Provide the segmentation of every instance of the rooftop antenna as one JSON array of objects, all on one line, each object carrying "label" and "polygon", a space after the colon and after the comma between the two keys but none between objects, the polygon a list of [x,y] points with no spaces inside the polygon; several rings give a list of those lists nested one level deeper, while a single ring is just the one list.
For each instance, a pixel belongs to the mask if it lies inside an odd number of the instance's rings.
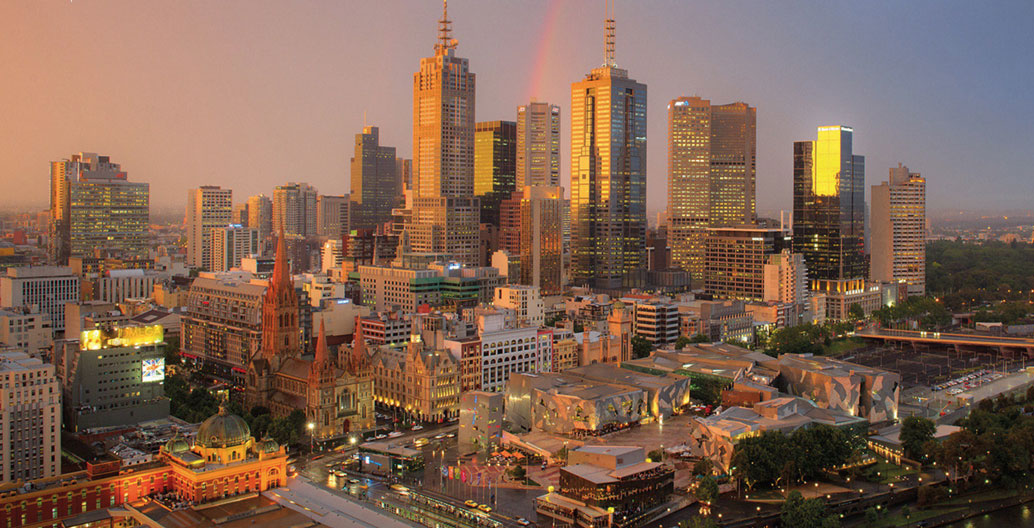
[{"label": "rooftop antenna", "polygon": [[363,128],[365,129],[367,126],[367,113],[365,109],[363,112]]},{"label": "rooftop antenna", "polygon": [[448,19],[447,10],[447,0],[443,0],[443,13],[442,17],[439,21],[438,41],[435,46],[436,54],[443,54],[448,50],[456,47],[456,41],[451,38],[451,20]]},{"label": "rooftop antenna", "polygon": [[615,21],[613,17],[614,5],[612,0],[609,5],[609,11],[607,0],[605,0],[605,30],[605,61],[604,65],[607,67],[612,67],[616,66],[615,57]]}]

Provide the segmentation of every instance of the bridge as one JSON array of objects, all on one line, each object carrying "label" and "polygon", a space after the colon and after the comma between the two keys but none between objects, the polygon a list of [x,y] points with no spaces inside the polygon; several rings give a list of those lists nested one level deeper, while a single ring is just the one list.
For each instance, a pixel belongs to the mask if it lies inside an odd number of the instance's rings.
[{"label": "bridge", "polygon": [[991,349],[1007,355],[1022,354],[1034,358],[1034,339],[1013,337],[964,334],[891,329],[868,327],[855,333],[856,337],[865,339],[897,344],[909,344],[916,348],[920,346],[953,348],[958,351],[981,349]]}]

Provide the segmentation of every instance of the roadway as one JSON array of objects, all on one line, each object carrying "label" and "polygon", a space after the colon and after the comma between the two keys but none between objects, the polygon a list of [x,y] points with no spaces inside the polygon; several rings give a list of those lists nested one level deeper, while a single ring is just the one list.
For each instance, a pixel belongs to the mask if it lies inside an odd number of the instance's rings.
[{"label": "roadway", "polygon": [[856,337],[889,341],[900,341],[916,343],[939,344],[953,346],[961,345],[1014,348],[1024,348],[1028,350],[1034,350],[1034,339],[997,336],[991,336],[905,330],[878,328],[869,327],[855,333]]}]

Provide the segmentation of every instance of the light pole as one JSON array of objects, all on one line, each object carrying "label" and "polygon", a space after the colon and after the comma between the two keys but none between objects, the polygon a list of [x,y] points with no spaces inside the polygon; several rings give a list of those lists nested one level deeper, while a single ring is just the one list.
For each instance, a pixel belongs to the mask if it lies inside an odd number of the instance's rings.
[{"label": "light pole", "polygon": [[314,449],[314,430],[315,424],[312,422],[308,422],[307,427],[310,438],[310,455]]}]

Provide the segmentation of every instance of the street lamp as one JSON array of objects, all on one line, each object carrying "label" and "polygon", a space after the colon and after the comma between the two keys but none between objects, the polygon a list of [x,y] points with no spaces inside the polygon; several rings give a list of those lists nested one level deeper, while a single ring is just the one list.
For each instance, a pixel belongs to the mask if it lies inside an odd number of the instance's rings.
[{"label": "street lamp", "polygon": [[307,423],[307,428],[309,433],[310,439],[310,454],[313,450],[314,448],[314,438],[313,433],[315,425],[312,421]]}]

